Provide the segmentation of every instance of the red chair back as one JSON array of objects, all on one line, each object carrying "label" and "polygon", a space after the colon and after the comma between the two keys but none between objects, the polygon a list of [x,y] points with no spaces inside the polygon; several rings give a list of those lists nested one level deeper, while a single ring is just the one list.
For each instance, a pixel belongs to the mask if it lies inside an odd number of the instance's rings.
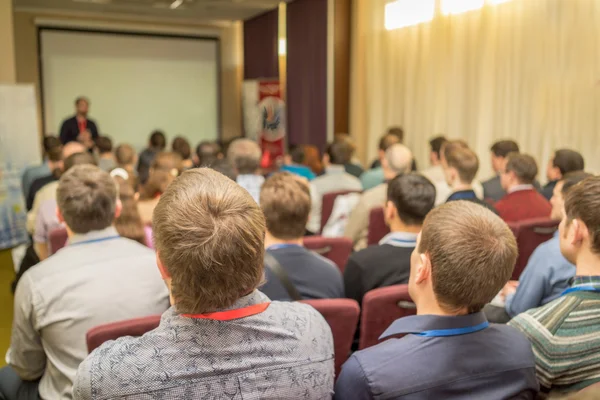
[{"label": "red chair back", "polygon": [[320,299],[316,300],[304,300],[300,302],[309,304],[322,314],[332,330],[335,352],[335,368],[336,376],[338,375],[344,362],[348,359],[357,326],[360,310],[358,303],[354,300],[348,299]]},{"label": "red chair back", "polygon": [[90,353],[105,342],[111,340],[115,340],[124,336],[129,336],[138,337],[158,327],[160,322],[161,315],[153,315],[155,316],[150,316],[111,323],[98,326],[91,329],[87,332],[86,337],[88,352]]},{"label": "red chair back", "polygon": [[49,254],[52,255],[65,246],[68,239],[67,231],[65,227],[60,227],[54,229],[50,231],[49,236],[49,240],[50,244],[49,249]]},{"label": "red chair back", "polygon": [[408,292],[408,285],[404,284],[402,285],[396,285],[375,289],[367,292],[363,299],[361,320],[360,325],[360,334],[359,349],[363,349],[377,344],[381,335],[396,319],[416,314],[416,307],[412,301]]},{"label": "red chair back", "polygon": [[367,242],[369,246],[372,245],[378,244],[381,239],[390,232],[390,228],[386,225],[384,217],[384,209],[380,207],[371,210],[369,216],[369,221]]},{"label": "red chair back", "polygon": [[510,225],[516,237],[519,253],[513,274],[511,279],[518,280],[522,272],[526,266],[529,259],[534,250],[541,244],[546,241],[551,239],[557,228],[560,221],[553,220],[546,218],[541,219],[533,219],[519,222],[519,223]]},{"label": "red chair back", "polygon": [[360,193],[360,191],[352,190],[346,190],[340,191],[327,193],[323,195],[322,199],[321,220],[321,224],[320,231],[324,228],[332,213],[335,201],[338,196],[347,194],[352,193]]},{"label": "red chair back", "polygon": [[303,239],[303,243],[305,247],[327,258],[336,264],[343,274],[348,259],[352,251],[352,241],[347,238],[327,238],[319,236],[308,236]]}]

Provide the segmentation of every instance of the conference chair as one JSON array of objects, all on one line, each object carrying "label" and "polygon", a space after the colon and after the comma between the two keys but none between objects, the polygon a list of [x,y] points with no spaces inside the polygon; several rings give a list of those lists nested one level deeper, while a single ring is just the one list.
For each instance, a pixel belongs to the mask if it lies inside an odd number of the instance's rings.
[{"label": "conference chair", "polygon": [[548,218],[532,219],[513,224],[509,224],[516,238],[519,251],[518,259],[513,272],[511,280],[518,280],[534,250],[542,243],[552,238],[557,229],[560,221],[552,220]]},{"label": "conference chair", "polygon": [[369,216],[369,220],[367,242],[368,246],[378,244],[381,239],[390,232],[390,228],[386,225],[384,215],[384,209],[380,207],[371,210]]},{"label": "conference chair", "polygon": [[52,255],[65,246],[68,239],[67,231],[65,227],[59,227],[50,231],[49,236],[49,255]]},{"label": "conference chair", "polygon": [[316,300],[303,300],[299,302],[309,304],[322,314],[329,325],[333,334],[335,357],[335,368],[336,376],[338,375],[344,362],[348,359],[356,329],[360,312],[360,308],[358,304],[355,300],[347,299],[318,299]]},{"label": "conference chair", "polygon": [[347,238],[327,238],[320,236],[308,236],[303,238],[303,243],[306,248],[315,252],[327,258],[336,264],[339,269],[343,273],[348,259],[352,251],[352,241]]},{"label": "conference chair", "polygon": [[161,319],[161,315],[150,316],[115,322],[102,325],[95,327],[89,330],[86,335],[87,348],[89,353],[100,346],[105,342],[111,340],[115,340],[121,337],[128,336],[138,337],[158,327]]},{"label": "conference chair", "polygon": [[333,211],[335,200],[338,196],[353,193],[360,193],[360,191],[352,190],[345,190],[343,191],[339,191],[327,193],[323,195],[322,200],[321,220],[321,224],[320,231],[325,227]]},{"label": "conference chair", "polygon": [[412,301],[408,292],[408,285],[404,284],[402,285],[396,285],[375,289],[367,292],[362,301],[362,312],[360,326],[360,331],[359,350],[365,349],[378,343],[381,335],[396,319],[416,314],[416,306]]}]

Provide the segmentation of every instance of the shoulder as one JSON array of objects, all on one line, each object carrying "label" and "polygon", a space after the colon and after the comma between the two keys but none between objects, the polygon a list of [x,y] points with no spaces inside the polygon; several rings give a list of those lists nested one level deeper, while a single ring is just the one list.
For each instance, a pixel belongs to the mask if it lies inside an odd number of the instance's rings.
[{"label": "shoulder", "polygon": [[288,329],[298,330],[302,333],[318,337],[322,339],[332,339],[331,329],[322,315],[311,305],[298,302],[276,301],[272,301],[269,306],[268,310],[272,318],[278,319],[278,325]]},{"label": "shoulder", "polygon": [[368,265],[372,265],[377,258],[385,256],[388,253],[384,247],[379,245],[373,245],[352,254],[350,258],[358,267],[364,268]]},{"label": "shoulder", "polygon": [[539,308],[532,309],[518,315],[507,324],[519,330],[529,337],[536,337],[543,333],[552,334],[561,327],[567,316],[580,304],[580,299],[575,296],[561,296],[556,299]]}]

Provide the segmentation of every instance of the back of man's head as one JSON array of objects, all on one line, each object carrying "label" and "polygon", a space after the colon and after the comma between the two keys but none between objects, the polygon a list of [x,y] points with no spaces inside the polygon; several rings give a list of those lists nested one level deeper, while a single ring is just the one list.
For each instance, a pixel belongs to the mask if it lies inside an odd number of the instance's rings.
[{"label": "back of man's head", "polygon": [[430,148],[432,153],[435,153],[438,159],[440,158],[440,152],[442,148],[442,147],[448,140],[443,136],[439,136],[432,138],[429,142]]},{"label": "back of man's head", "polygon": [[55,136],[51,135],[47,135],[49,136],[44,136],[42,143],[44,153],[48,153],[51,149],[58,147],[62,147],[62,143],[61,143],[60,139]]},{"label": "back of man's head", "polygon": [[65,159],[69,157],[71,155],[77,153],[86,152],[87,148],[82,144],[78,142],[72,141],[67,143],[62,147],[62,158]]},{"label": "back of man's head", "polygon": [[120,166],[132,165],[135,161],[137,156],[135,150],[131,145],[127,144],[120,144],[115,150],[115,155],[116,161]]},{"label": "back of man's head", "polygon": [[394,144],[399,143],[401,143],[401,140],[397,135],[389,133],[387,133],[381,137],[379,143],[379,150],[383,152],[385,152],[388,148]]},{"label": "back of man's head", "polygon": [[561,175],[565,175],[566,173],[584,170],[585,166],[584,160],[582,155],[578,152],[573,150],[567,149],[560,149],[555,152],[552,163],[554,167],[560,170]]},{"label": "back of man's head", "polygon": [[[561,250],[567,259],[576,264],[576,260],[569,249],[573,247],[576,242],[580,243],[587,238],[589,241],[590,251],[597,256],[600,256],[600,176],[594,176],[588,178],[573,186],[568,191],[565,200],[565,212],[566,220],[561,225],[561,243]],[[574,228],[575,220],[581,221],[586,227],[578,227],[579,232],[572,234],[580,237],[572,237],[570,231]],[[600,270],[596,265],[596,271]],[[566,243],[562,239],[567,239]]]},{"label": "back of man's head", "polygon": [[509,153],[519,153],[520,150],[518,145],[515,141],[511,140],[503,140],[495,142],[490,149],[493,154],[497,157],[501,157],[503,158],[507,157]]},{"label": "back of man's head", "polygon": [[305,233],[305,227],[308,220],[311,208],[311,204],[310,191],[307,182],[301,178],[288,172],[281,172],[273,175],[265,181],[261,189],[260,196],[260,205],[265,216],[267,230],[274,238],[288,240],[301,238]]},{"label": "back of man's head", "polygon": [[388,134],[394,135],[399,139],[400,143],[403,143],[404,139],[404,131],[402,127],[398,126],[392,126],[388,128],[387,133]]},{"label": "back of man's head", "polygon": [[303,164],[305,160],[305,154],[303,146],[291,145],[289,147],[289,153],[291,160],[294,164]]},{"label": "back of man's head", "polygon": [[393,176],[400,174],[405,174],[410,172],[412,167],[413,157],[412,152],[405,145],[398,143],[391,145],[386,151],[385,154],[385,162],[383,165],[384,169],[389,169]]},{"label": "back of man's head", "polygon": [[562,180],[562,184],[561,193],[565,196],[572,187],[576,185],[580,182],[588,178],[593,176],[593,174],[582,171],[574,171],[576,172],[571,172],[564,175]]},{"label": "back of man's head", "polygon": [[393,179],[388,183],[387,200],[392,203],[400,220],[406,225],[411,226],[421,226],[426,216],[433,208],[435,203],[436,191],[435,187],[428,179],[421,175],[416,173],[409,173],[407,174],[399,175]]},{"label": "back of man's head", "polygon": [[115,217],[115,211],[118,191],[115,183],[108,173],[93,165],[75,165],[62,175],[57,190],[57,202],[60,213],[65,223],[72,232],[79,234],[83,234],[93,231],[105,229],[111,225]]},{"label": "back of man's head", "polygon": [[150,137],[149,142],[151,148],[157,151],[162,151],[165,149],[166,145],[166,139],[165,135],[162,131],[158,130],[156,130],[151,133]]},{"label": "back of man's head", "polygon": [[186,160],[190,158],[191,154],[191,148],[189,143],[188,140],[181,136],[176,136],[178,137],[175,137],[172,143],[172,151],[177,153],[181,156],[183,160]]},{"label": "back of man's head", "polygon": [[90,153],[86,152],[76,153],[71,155],[64,160],[64,170],[65,172],[78,165],[96,165],[96,161]]},{"label": "back of man's head", "polygon": [[154,211],[153,220],[154,239],[160,264],[171,279],[171,291],[178,313],[197,314],[222,309],[233,305],[236,300],[254,290],[262,282],[263,270],[265,220],[261,209],[246,190],[220,173],[207,168],[199,168],[186,171],[170,185],[162,195]]},{"label": "back of man's head", "polygon": [[441,157],[441,160],[445,161],[448,155],[449,154],[456,149],[461,148],[466,149],[470,147],[468,145],[464,140],[458,139],[454,140],[449,140],[443,143],[441,149],[440,153]]},{"label": "back of man's head", "polygon": [[537,163],[533,157],[527,154],[515,153],[511,153],[507,156],[506,173],[513,172],[517,178],[520,184],[533,184],[537,175],[538,171]]},{"label": "back of man's head", "polygon": [[470,185],[477,174],[479,167],[479,160],[476,154],[471,149],[465,148],[454,148],[451,152],[447,153],[446,162],[448,168],[454,168],[457,172],[461,183]]},{"label": "back of man's head", "polygon": [[196,148],[196,155],[198,159],[198,166],[210,166],[218,159],[221,149],[219,145],[215,142],[205,141],[201,141]]},{"label": "back of man's head", "polygon": [[245,138],[241,138],[233,141],[229,146],[227,152],[227,158],[239,174],[255,174],[259,168],[262,155],[262,152],[258,144],[253,140]]},{"label": "back of man's head", "polygon": [[333,142],[327,147],[326,152],[328,156],[330,163],[334,165],[344,165],[350,163],[352,157],[353,149],[352,144],[345,140],[343,141]]},{"label": "back of man's head", "polygon": [[465,201],[454,201],[442,205],[432,210],[424,221],[417,252],[429,258],[431,265],[431,279],[434,293],[439,305],[448,312],[454,312],[466,307],[469,313],[478,312],[494,298],[510,277],[513,271],[518,252],[515,238],[510,229],[502,219],[486,208],[474,203]]},{"label": "back of man's head", "polygon": [[112,152],[113,147],[112,140],[107,136],[99,136],[96,140],[96,145],[100,154],[108,153]]}]

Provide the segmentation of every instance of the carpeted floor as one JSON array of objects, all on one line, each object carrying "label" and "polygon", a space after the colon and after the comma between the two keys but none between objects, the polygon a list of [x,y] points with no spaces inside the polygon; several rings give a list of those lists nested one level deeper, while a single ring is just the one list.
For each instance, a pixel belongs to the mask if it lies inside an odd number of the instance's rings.
[{"label": "carpeted floor", "polygon": [[0,250],[0,367],[5,366],[5,355],[10,343],[11,328],[13,312],[13,297],[10,289],[10,285],[13,280],[15,275],[10,250]]}]

